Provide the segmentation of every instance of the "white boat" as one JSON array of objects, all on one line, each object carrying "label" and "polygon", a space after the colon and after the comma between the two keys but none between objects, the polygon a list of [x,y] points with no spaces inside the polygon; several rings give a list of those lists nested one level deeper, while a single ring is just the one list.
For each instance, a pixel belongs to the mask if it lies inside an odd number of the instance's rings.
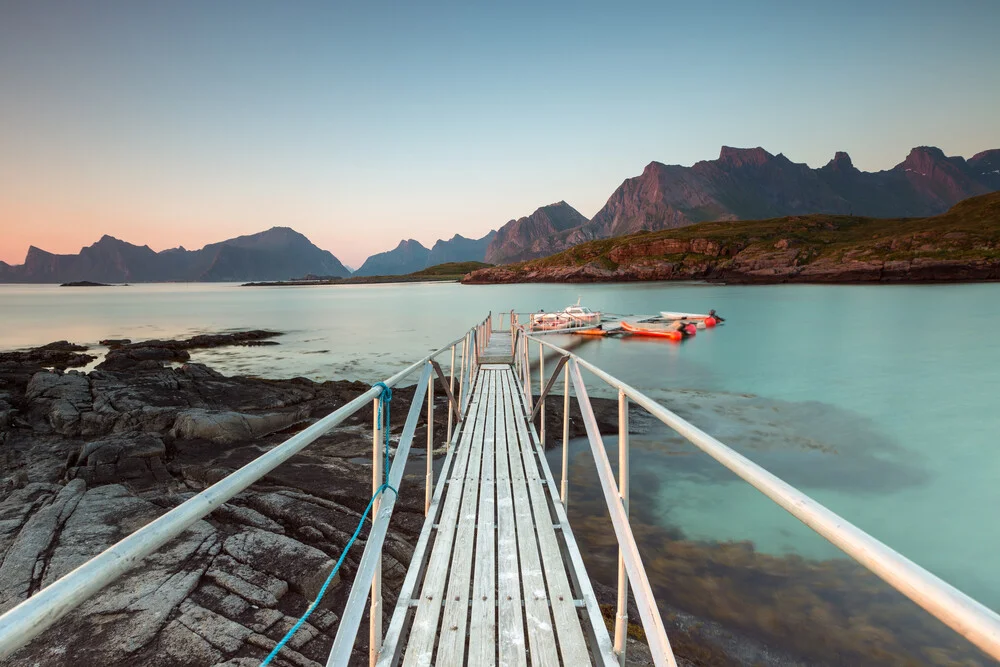
[{"label": "white boat", "polygon": [[568,307],[563,310],[550,313],[531,313],[530,322],[532,328],[541,329],[554,329],[599,325],[601,318],[601,314],[581,305],[579,298],[577,303]]},{"label": "white boat", "polygon": [[667,311],[661,311],[661,317],[670,320],[680,320],[684,319],[693,320],[703,320],[713,315],[707,314],[700,314],[679,312]]}]

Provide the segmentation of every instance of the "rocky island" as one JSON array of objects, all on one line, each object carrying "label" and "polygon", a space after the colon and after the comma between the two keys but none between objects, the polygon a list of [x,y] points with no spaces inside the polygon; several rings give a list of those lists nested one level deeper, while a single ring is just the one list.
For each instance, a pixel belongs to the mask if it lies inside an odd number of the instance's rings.
[{"label": "rocky island", "polygon": [[584,243],[545,258],[477,270],[462,278],[465,284],[536,282],[603,282],[673,280],[704,280],[737,283],[775,283],[798,282],[825,283],[964,281],[1000,280],[1000,192],[966,199],[941,215],[924,218],[881,219],[841,215],[802,215],[767,220],[706,222],[662,231],[637,233]]},{"label": "rocky island", "polygon": [[88,281],[84,280],[85,281],[79,281],[69,282],[63,283],[58,286],[62,287],[108,287],[112,286],[111,284]]}]

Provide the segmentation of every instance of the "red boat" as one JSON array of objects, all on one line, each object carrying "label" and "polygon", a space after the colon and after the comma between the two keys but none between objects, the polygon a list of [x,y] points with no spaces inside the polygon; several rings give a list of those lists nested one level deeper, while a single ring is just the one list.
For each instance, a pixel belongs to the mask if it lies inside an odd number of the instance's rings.
[{"label": "red boat", "polygon": [[679,341],[684,338],[684,334],[675,328],[668,329],[667,327],[676,326],[674,325],[655,325],[639,326],[622,320],[620,324],[622,329],[634,335],[664,338]]}]

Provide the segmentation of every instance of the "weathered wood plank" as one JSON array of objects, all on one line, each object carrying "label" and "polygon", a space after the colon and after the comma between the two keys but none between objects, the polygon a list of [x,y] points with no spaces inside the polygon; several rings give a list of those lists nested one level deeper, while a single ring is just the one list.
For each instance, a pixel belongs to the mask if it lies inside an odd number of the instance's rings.
[{"label": "weathered wood plank", "polygon": [[517,409],[520,403],[512,394],[513,375],[508,372],[503,379],[504,412],[506,419],[506,439],[508,444],[511,482],[518,547],[521,567],[521,584],[523,589],[524,609],[531,663],[535,667],[560,667],[552,619],[549,609],[548,594],[539,554],[537,538],[531,506],[528,494],[520,440],[518,436],[519,425],[523,419],[523,413]]},{"label": "weathered wood plank", "polygon": [[[464,433],[459,445],[458,458],[453,469],[444,506],[439,519],[438,531],[424,579],[403,662],[404,667],[429,666],[432,662],[448,569],[451,558],[451,549],[455,533],[467,466],[472,442],[478,432],[481,438],[485,422],[485,411],[480,403],[474,427]],[[477,390],[482,391],[483,374],[494,371],[481,371],[477,381]]]},{"label": "weathered wood plank", "polygon": [[471,619],[469,631],[469,652],[467,664],[479,667],[492,667],[496,664],[497,642],[496,604],[497,600],[496,535],[496,498],[495,469],[496,441],[496,415],[497,395],[495,389],[493,399],[488,407],[483,445],[482,467],[480,474],[480,498],[478,514]]},{"label": "weathered wood plank", "polygon": [[510,475],[507,435],[507,421],[511,416],[505,408],[507,403],[503,400],[503,393],[499,392],[496,425],[496,441],[495,464],[496,485],[498,586],[497,627],[498,662],[501,667],[527,667],[526,648],[521,602],[521,592],[515,520]]},{"label": "weathered wood plank", "polygon": [[464,663],[468,617],[470,609],[470,592],[480,490],[480,472],[484,449],[491,451],[495,429],[491,419],[494,415],[496,383],[498,371],[486,371],[490,377],[484,388],[487,392],[487,406],[484,428],[475,434],[471,446],[452,557],[445,604],[435,660],[436,664],[447,665]]},{"label": "weathered wood plank", "polygon": [[[379,656],[378,667],[394,667],[398,662],[401,647],[400,640],[404,632],[411,600],[415,591],[419,591],[423,578],[434,525],[438,524],[446,484],[437,484],[430,512],[423,526],[404,580],[390,624],[383,641],[383,649]],[[455,461],[459,443],[463,435],[463,430],[453,433],[453,440],[446,456],[441,474],[441,480],[449,477]],[[471,396],[467,418],[470,429],[474,423],[482,396],[478,394]],[[459,422],[459,429],[464,429],[465,422]]]},{"label": "weathered wood plank", "polygon": [[523,414],[523,405],[518,401],[512,384],[511,394],[517,404],[514,412],[518,414],[517,429],[527,485],[533,513],[542,566],[544,570],[552,613],[555,623],[559,650],[564,665],[581,665],[590,662],[589,652],[559,546],[545,490],[542,485],[539,465]]}]

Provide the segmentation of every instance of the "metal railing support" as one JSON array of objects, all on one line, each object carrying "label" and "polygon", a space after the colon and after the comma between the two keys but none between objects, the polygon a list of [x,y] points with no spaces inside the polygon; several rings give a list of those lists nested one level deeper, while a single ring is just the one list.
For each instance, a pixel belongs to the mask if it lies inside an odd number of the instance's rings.
[{"label": "metal railing support", "polygon": [[579,370],[576,358],[568,364],[602,488],[631,585],[634,591],[643,626],[654,663],[658,667],[677,667],[675,659],[629,522],[599,430],[586,388]]},{"label": "metal railing support", "polygon": [[464,397],[467,392],[467,383],[465,375],[466,364],[466,360],[468,353],[469,336],[467,333],[463,340],[462,355],[460,364],[459,381],[459,408],[463,416],[464,414]]},{"label": "metal railing support", "polygon": [[434,376],[428,376],[427,397],[427,418],[426,461],[425,504],[425,515],[429,512],[433,493],[433,455],[434,433]]},{"label": "metal railing support", "polygon": [[470,371],[470,380],[474,378],[477,374],[480,355],[479,345],[480,346],[478,330],[478,326],[473,332],[472,341],[473,356],[469,371]]},{"label": "metal railing support", "polygon": [[[564,507],[568,507],[568,463],[570,396],[570,378],[569,365],[567,362],[564,366],[564,390],[563,415],[561,477],[560,493],[561,501]],[[562,360],[568,359],[568,355],[562,358]]]},{"label": "metal railing support", "polygon": [[533,406],[532,383],[530,367],[530,349],[526,338],[523,344],[523,362],[524,384],[524,392],[526,404],[529,411],[533,411]]},{"label": "metal railing support", "polygon": [[[620,389],[618,394],[619,456],[619,482],[618,487],[619,495],[627,518],[629,515],[629,485],[630,481],[629,456],[628,398]],[[619,658],[620,665],[624,667],[626,658],[627,631],[628,621],[628,579],[621,545],[619,545],[618,562],[618,578],[617,605],[614,640],[614,648]]]},{"label": "metal railing support", "polygon": [[539,399],[536,403],[528,419],[532,421],[538,413],[543,399],[548,396],[553,388],[564,365],[568,362],[569,358],[565,356],[560,356],[552,373],[540,394]]},{"label": "metal railing support", "polygon": [[[546,443],[546,428],[545,419],[546,415],[545,404],[545,396],[540,394],[539,400],[540,408],[540,423],[539,436],[543,451]],[[544,349],[541,343],[539,343],[539,382],[540,392],[544,389],[545,385],[544,366]]]},{"label": "metal railing support", "polygon": [[[350,658],[364,611],[368,590],[366,586],[352,586],[338,626],[338,630],[327,663],[328,667],[346,666]],[[355,581],[368,581],[373,575],[376,562],[375,554],[381,554],[394,507],[398,498],[397,493],[389,492],[383,495],[379,513],[373,515],[364,550],[355,575]],[[431,378],[431,366],[424,363],[424,368],[417,385],[390,469],[389,484],[396,489],[400,489],[407,458],[414,437],[424,393]]]},{"label": "metal railing support", "polygon": [[[369,667],[374,667],[377,662],[382,644],[382,589],[381,585],[382,565],[381,553],[376,560],[371,587],[370,621],[369,634]],[[372,493],[375,494],[381,486],[383,479],[384,448],[383,431],[383,426],[379,417],[380,398],[375,398],[373,402],[372,474]],[[372,505],[372,516],[377,516],[381,500],[377,496]]]},{"label": "metal railing support", "polygon": [[[453,400],[449,400],[447,428],[447,436],[446,443],[449,448],[453,429],[453,421],[458,417]],[[449,372],[450,377],[449,382],[449,393],[450,397],[454,397],[455,368],[456,350],[456,346],[452,345]]]}]

